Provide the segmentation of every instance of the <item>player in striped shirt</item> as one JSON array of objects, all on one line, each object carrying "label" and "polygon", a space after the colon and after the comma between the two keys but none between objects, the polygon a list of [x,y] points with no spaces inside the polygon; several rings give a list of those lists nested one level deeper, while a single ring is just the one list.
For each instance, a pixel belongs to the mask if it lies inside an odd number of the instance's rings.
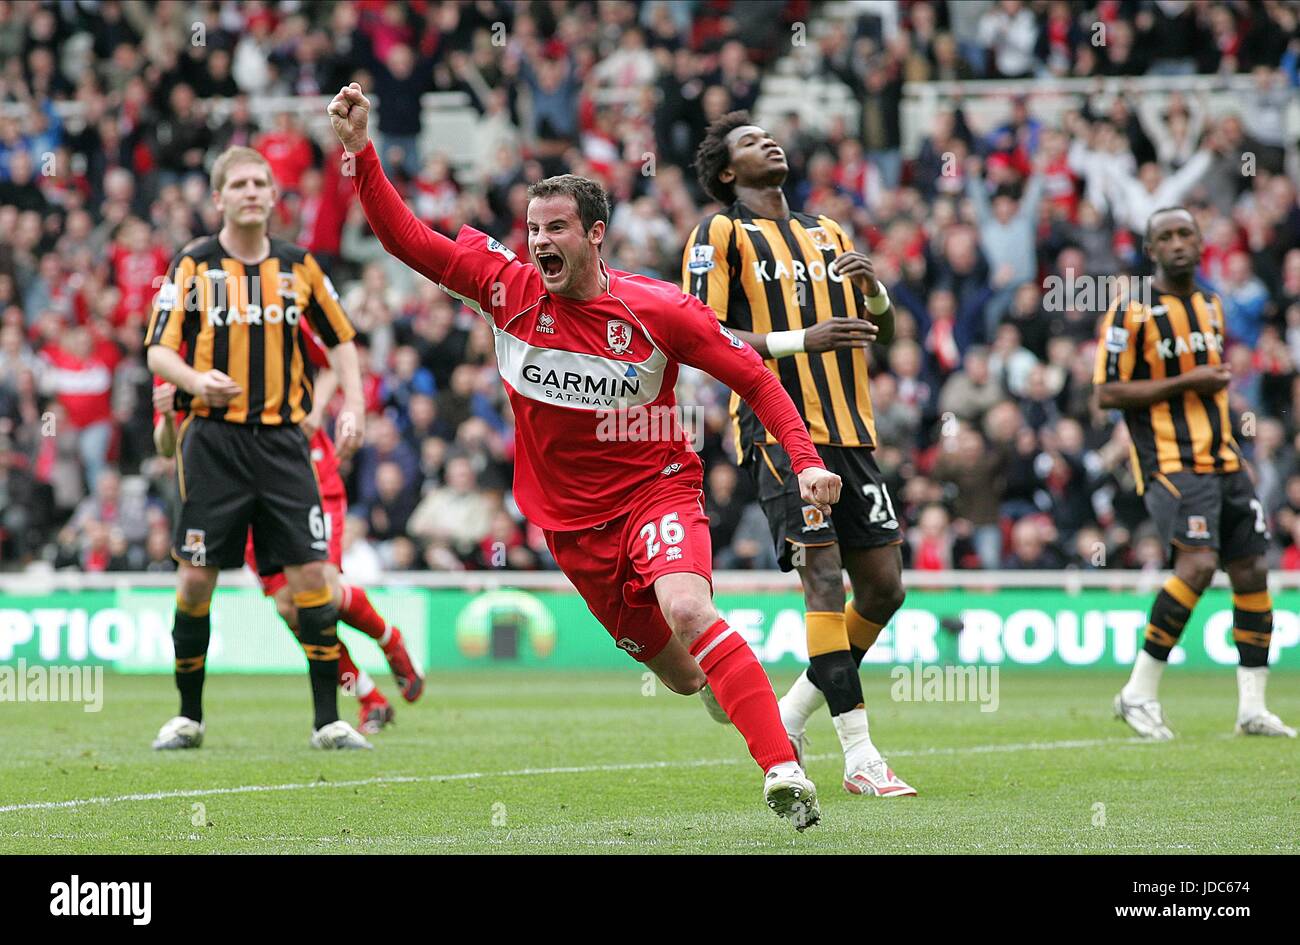
[{"label": "player in striped shirt", "polygon": [[[322,497],[322,521],[329,545],[329,563],[325,569],[342,621],[372,638],[381,646],[404,699],[412,703],[420,697],[424,684],[423,675],[409,655],[401,631],[379,616],[362,587],[342,584],[342,531],[347,509],[347,499],[333,442],[322,427],[323,416],[338,384],[323,345],[309,329],[300,328],[307,362],[314,371],[313,409],[299,425],[310,440],[310,454]],[[395,711],[367,674],[357,667],[341,638],[338,678],[343,690],[356,696],[360,704],[360,731],[371,735],[393,720]],[[259,562],[250,528],[245,550],[245,563],[258,576],[265,595],[274,598],[278,612],[289,628],[297,633],[297,612],[281,565],[271,561]],[[155,445],[162,456],[174,455],[177,429],[184,413],[175,409],[175,387],[155,377]]]}]

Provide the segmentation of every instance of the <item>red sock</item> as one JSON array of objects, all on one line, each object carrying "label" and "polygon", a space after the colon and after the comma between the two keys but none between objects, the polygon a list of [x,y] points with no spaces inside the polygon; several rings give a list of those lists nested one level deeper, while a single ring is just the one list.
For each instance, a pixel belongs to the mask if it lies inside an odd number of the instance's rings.
[{"label": "red sock", "polygon": [[[389,645],[383,640],[390,627],[374,608],[363,589],[355,586],[343,585],[342,590],[342,604],[340,608],[340,617],[344,622],[380,642],[382,646]],[[392,637],[397,637],[395,628]]]},{"label": "red sock", "polygon": [[372,708],[386,706],[389,702],[377,686],[364,696],[359,696],[358,700],[363,711],[368,711]]},{"label": "red sock", "polygon": [[795,761],[795,756],[780,717],[777,701],[768,677],[745,640],[721,618],[689,646],[691,654],[696,657],[707,677],[714,696],[745,739],[751,755],[764,772],[779,763]]},{"label": "red sock", "polygon": [[340,686],[346,693],[351,694],[355,693],[357,684],[360,678],[360,672],[352,660],[346,646],[340,639],[339,643],[340,653],[338,664],[338,677]]}]

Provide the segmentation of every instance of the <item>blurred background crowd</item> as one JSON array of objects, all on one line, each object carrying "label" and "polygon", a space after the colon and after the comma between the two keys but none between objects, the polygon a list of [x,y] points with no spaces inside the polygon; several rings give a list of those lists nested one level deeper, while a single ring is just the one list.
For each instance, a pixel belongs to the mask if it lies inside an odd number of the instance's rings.
[{"label": "blurred background crowd", "polygon": [[[490,330],[467,310],[384,253],[360,212],[315,99],[354,79],[378,97],[377,137],[386,168],[422,220],[448,234],[469,223],[524,253],[527,184],[558,172],[597,177],[615,207],[604,254],[611,266],[678,281],[683,243],[709,205],[689,165],[709,120],[756,104],[781,57],[801,45],[800,80],[841,83],[860,107],[824,122],[782,107],[769,122],[789,155],[791,207],[836,218],[872,256],[898,311],[897,341],[871,353],[878,456],[905,527],[906,563],[918,569],[1160,567],[1164,554],[1135,492],[1124,425],[1090,399],[1097,319],[1107,300],[1055,289],[1146,272],[1140,234],[1152,209],[1183,202],[1195,212],[1207,246],[1199,278],[1225,302],[1234,422],[1270,519],[1276,567],[1300,569],[1300,224],[1294,116],[1300,43],[1295,2],[844,2],[692,0],[633,2],[7,2],[0,0],[0,558],[7,569],[168,570],[174,465],[154,455],[143,329],[158,279],[180,245],[221,225],[211,206],[206,170],[223,147],[250,144],[268,157],[283,195],[273,232],[308,247],[326,267],[359,331],[369,415],[368,444],[345,470],[352,510],[345,528],[345,568],[362,580],[383,571],[553,567],[540,535],[511,501],[512,419],[495,368]],[[732,455],[725,389],[687,368],[677,398],[698,407],[715,559],[720,568],[774,567],[767,526]],[[474,110],[483,163],[459,168],[429,132],[421,94],[461,92]],[[1207,75],[1241,79],[1234,110],[1210,109],[1201,86],[1167,97],[1101,93],[1102,78]],[[945,87],[914,147],[904,145],[903,91],[922,82]],[[1025,79],[992,122],[970,112],[961,82]],[[1066,107],[1049,106],[1052,79],[1097,79],[1098,89]],[[257,103],[274,99],[313,103],[266,113]]]}]

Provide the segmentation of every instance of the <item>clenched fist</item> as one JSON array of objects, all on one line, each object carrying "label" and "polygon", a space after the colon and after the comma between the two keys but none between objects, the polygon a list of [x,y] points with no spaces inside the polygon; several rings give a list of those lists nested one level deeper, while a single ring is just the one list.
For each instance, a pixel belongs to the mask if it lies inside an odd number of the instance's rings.
[{"label": "clenched fist", "polygon": [[368,139],[368,122],[370,103],[358,83],[354,82],[342,88],[331,101],[327,109],[334,131],[348,153],[356,153],[365,149]]},{"label": "clenched fist", "polygon": [[839,502],[842,484],[840,477],[821,467],[808,467],[798,474],[801,499],[806,503],[816,506],[823,515],[827,515],[831,512],[830,505]]}]

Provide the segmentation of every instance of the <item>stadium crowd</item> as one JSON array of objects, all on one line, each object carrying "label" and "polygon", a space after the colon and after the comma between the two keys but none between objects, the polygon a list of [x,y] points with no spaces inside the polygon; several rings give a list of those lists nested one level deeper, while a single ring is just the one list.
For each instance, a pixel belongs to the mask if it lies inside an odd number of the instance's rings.
[{"label": "stadium crowd", "polygon": [[[268,157],[283,195],[274,232],[309,247],[332,276],[360,333],[369,414],[368,444],[346,470],[351,512],[345,527],[345,568],[362,579],[381,570],[552,567],[539,533],[511,502],[512,424],[485,323],[382,251],[341,173],[338,143],[312,136],[293,110],[260,124],[250,103],[266,96],[323,96],[354,78],[379,97],[378,136],[384,163],[421,219],[447,233],[469,223],[524,253],[527,184],[557,172],[590,175],[604,182],[615,206],[604,255],[611,266],[677,281],[685,235],[710,207],[689,166],[708,121],[756,102],[763,73],[788,49],[793,26],[821,13],[808,2],[472,2],[0,3],[0,560],[7,567],[168,570],[174,467],[151,448],[152,409],[141,339],[157,280],[180,245],[218,228],[205,171],[223,147],[250,144]],[[846,84],[862,107],[856,127],[839,118],[818,130],[792,112],[774,130],[789,156],[791,206],[837,219],[872,256],[898,310],[897,341],[871,353],[879,461],[906,526],[905,560],[916,569],[1160,567],[1164,553],[1135,492],[1124,426],[1090,400],[1098,305],[1052,287],[1145,272],[1140,233],[1152,208],[1182,202],[1194,209],[1207,246],[1200,278],[1225,301],[1235,423],[1273,527],[1275,566],[1300,570],[1300,207],[1285,111],[1296,93],[1300,40],[1295,3],[866,2],[817,37],[813,68]],[[1055,123],[1039,117],[1033,97],[1017,98],[1005,125],[973,127],[956,98],[940,109],[917,154],[902,151],[901,99],[904,82],[1002,77],[1183,75],[1248,73],[1254,83],[1235,114],[1215,116],[1190,92],[1157,107],[1138,96],[1093,94]],[[767,525],[732,454],[726,390],[686,368],[678,401],[696,406],[717,566],[774,567]],[[420,93],[464,91],[479,114],[489,160],[474,180],[460,180],[445,154],[421,150]],[[81,118],[64,122],[53,104],[77,101]]]}]

